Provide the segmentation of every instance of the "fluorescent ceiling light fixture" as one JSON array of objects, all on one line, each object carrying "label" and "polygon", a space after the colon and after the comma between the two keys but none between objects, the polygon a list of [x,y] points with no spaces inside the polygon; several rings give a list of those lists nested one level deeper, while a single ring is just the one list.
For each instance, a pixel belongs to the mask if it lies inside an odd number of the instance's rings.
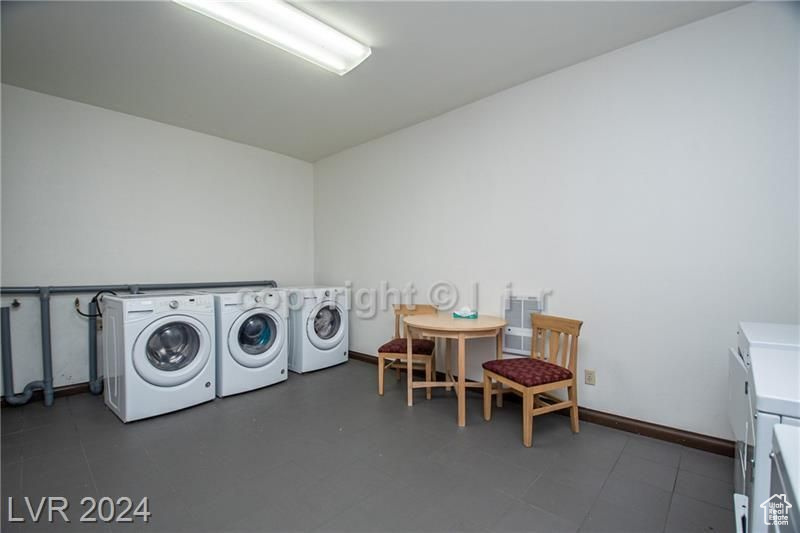
[{"label": "fluorescent ceiling light fixture", "polygon": [[200,13],[284,50],[339,75],[344,75],[365,60],[372,53],[370,48],[281,0],[220,1],[206,0],[173,0],[178,4]]}]

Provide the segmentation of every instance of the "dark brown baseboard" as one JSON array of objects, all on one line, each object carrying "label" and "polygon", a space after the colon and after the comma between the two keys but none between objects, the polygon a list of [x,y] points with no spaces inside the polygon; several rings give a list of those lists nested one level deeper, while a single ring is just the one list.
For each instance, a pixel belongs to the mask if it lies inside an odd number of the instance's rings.
[{"label": "dark brown baseboard", "polygon": [[622,430],[669,442],[675,443],[729,457],[734,457],[735,443],[731,441],[675,428],[586,408],[579,407],[579,416],[581,420]]},{"label": "dark brown baseboard", "polygon": [[[730,457],[734,457],[735,444],[731,441],[652,423],[583,407],[579,407],[579,416],[581,420],[665,441],[670,442],[705,451]],[[350,350],[349,355],[351,359],[372,364],[377,364],[377,357]],[[507,398],[512,401],[520,401],[518,396],[511,394]],[[469,391],[482,394],[480,389],[468,389]],[[560,414],[567,415],[567,411],[556,411]]]},{"label": "dark brown baseboard", "polygon": [[377,357],[354,351],[350,350],[348,355],[350,359],[352,359],[360,361],[377,365]]},{"label": "dark brown baseboard", "polygon": [[[89,383],[87,382],[67,385],[54,388],[54,397],[59,398],[78,394],[87,393],[89,392]],[[32,402],[43,401],[43,394],[42,390],[37,390],[33,392],[30,401],[22,405],[27,405]],[[17,406],[13,406],[6,403],[5,398],[4,397],[0,403],[1,407],[19,407]]]}]

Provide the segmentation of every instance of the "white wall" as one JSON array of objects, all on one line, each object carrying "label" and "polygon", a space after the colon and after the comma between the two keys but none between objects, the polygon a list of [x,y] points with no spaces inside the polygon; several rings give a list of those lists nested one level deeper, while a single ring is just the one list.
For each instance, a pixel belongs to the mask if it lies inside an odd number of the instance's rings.
[{"label": "white wall", "polygon": [[[598,385],[580,387],[580,403],[587,407],[710,435],[730,437],[726,416],[726,348],[734,344],[738,320],[798,321],[798,5],[772,3],[747,5],[540,78],[449,113],[322,160],[315,165],[316,282],[377,288],[383,279],[396,288],[412,280],[421,291],[420,300],[435,280],[452,280],[463,292],[478,281],[481,312],[499,313],[501,291],[508,281],[521,295],[552,287],[551,313],[584,319],[579,369],[596,368]],[[352,320],[351,349],[370,354],[392,334],[391,316],[386,312],[371,320]],[[479,363],[491,356],[491,343],[470,344],[470,377],[479,376]]]},{"label": "white wall", "polygon": [[[313,279],[313,165],[271,152],[171,126],[14,87],[2,85],[2,282],[4,286],[77,284],[150,283],[276,279],[280,284],[307,283]],[[74,295],[53,298],[53,338],[55,386],[88,380],[86,324],[71,308]],[[27,381],[41,378],[38,304],[27,298],[20,309],[12,312],[15,388],[20,391]]]}]

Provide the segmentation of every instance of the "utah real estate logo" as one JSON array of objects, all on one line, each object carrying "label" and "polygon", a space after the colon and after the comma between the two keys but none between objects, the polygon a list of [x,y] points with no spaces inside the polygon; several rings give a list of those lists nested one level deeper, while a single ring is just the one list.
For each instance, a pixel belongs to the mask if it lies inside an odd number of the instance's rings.
[{"label": "utah real estate logo", "polygon": [[786,494],[774,494],[759,506],[764,509],[764,521],[766,525],[783,526],[788,526],[789,519],[788,514],[792,505],[786,498]]}]

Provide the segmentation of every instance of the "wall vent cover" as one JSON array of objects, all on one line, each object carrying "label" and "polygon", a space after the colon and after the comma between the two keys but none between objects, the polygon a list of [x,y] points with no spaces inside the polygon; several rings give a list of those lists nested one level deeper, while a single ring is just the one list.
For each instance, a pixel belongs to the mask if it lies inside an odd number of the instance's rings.
[{"label": "wall vent cover", "polygon": [[503,352],[522,355],[530,355],[532,331],[531,322],[531,313],[543,313],[543,301],[541,297],[527,296],[505,296],[503,300],[503,306],[504,318],[507,323],[503,335]]}]

